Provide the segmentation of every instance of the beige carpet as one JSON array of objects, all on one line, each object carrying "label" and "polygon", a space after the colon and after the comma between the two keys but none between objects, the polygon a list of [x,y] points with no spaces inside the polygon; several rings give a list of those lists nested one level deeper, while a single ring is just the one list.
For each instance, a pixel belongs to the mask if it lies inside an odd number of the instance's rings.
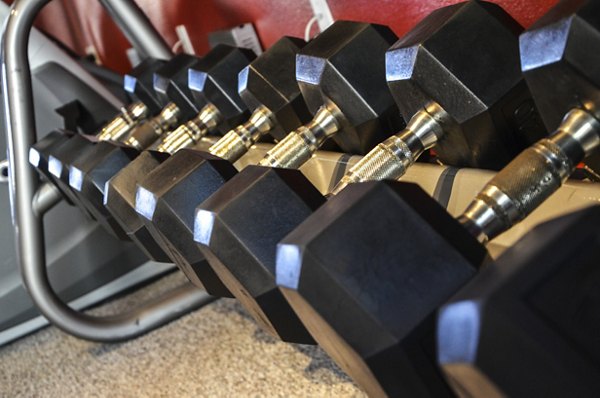
[{"label": "beige carpet", "polygon": [[[141,338],[126,343],[111,345],[85,342],[66,335],[55,328],[51,327],[0,349],[0,397],[230,397],[245,396],[260,397],[325,396],[348,397],[364,396],[356,386],[329,359],[324,352],[315,347],[291,345],[278,342],[260,330],[237,302],[229,299],[223,299]],[[96,309],[94,313],[109,314],[129,306],[183,282],[182,274],[174,274],[133,294]]]}]

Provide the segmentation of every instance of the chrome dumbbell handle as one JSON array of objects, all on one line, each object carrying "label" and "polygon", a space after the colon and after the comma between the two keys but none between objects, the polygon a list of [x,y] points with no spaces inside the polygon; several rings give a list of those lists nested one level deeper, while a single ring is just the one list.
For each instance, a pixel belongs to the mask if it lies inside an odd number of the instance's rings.
[{"label": "chrome dumbbell handle", "polygon": [[125,144],[141,151],[148,147],[155,141],[165,132],[176,125],[179,119],[181,112],[179,108],[173,103],[168,103],[158,115],[137,126],[124,141]]},{"label": "chrome dumbbell handle", "polygon": [[334,196],[350,184],[369,181],[388,180],[396,180],[405,174],[407,169],[420,157],[423,152],[435,146],[445,133],[444,125],[451,122],[450,117],[441,106],[435,103],[431,103],[413,116],[404,130],[397,134],[390,137],[383,142],[379,144],[352,167],[348,171],[330,193]]},{"label": "chrome dumbbell handle", "polygon": [[103,126],[98,135],[98,140],[108,140],[119,141],[128,133],[142,120],[148,116],[149,110],[145,104],[141,102],[135,102],[126,107],[121,108],[121,112],[110,121]]},{"label": "chrome dumbbell handle", "polygon": [[273,120],[273,115],[271,111],[265,107],[261,106],[254,111],[247,122],[229,131],[217,142],[209,148],[209,152],[214,155],[233,163],[243,156],[249,149],[253,145],[264,135],[268,133],[274,128],[275,124]]},{"label": "chrome dumbbell handle", "polygon": [[541,140],[521,153],[494,177],[476,197],[459,219],[481,242],[487,242],[519,222],[532,212],[561,186],[572,173],[577,165],[600,146],[600,122],[588,112],[580,109],[573,109],[565,117],[559,128],[548,138]]},{"label": "chrome dumbbell handle", "polygon": [[157,146],[158,151],[172,154],[181,149],[191,147],[197,143],[211,131],[215,129],[222,120],[222,116],[219,110],[212,104],[206,104],[196,117],[181,125],[171,132],[167,134]]},{"label": "chrome dumbbell handle", "polygon": [[337,115],[339,111],[334,110],[332,105],[325,105],[318,110],[311,122],[301,127],[290,133],[266,154],[259,164],[261,166],[293,169],[298,168],[312,157],[313,153],[328,139],[340,131],[340,126]]}]

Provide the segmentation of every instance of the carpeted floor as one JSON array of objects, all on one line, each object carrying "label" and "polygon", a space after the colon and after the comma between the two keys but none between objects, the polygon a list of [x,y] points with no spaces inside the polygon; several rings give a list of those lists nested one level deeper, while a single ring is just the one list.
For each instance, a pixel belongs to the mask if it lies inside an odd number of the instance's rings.
[{"label": "carpeted floor", "polygon": [[[279,342],[262,332],[236,301],[229,299],[222,299],[134,341],[112,345],[89,343],[66,335],[55,328],[51,327],[0,349],[0,397],[233,397],[242,396],[263,397],[322,396],[353,397],[364,396],[347,376],[332,363],[325,353],[316,347],[291,345]],[[93,310],[96,314],[108,314],[134,305],[142,300],[183,282],[182,274],[177,273],[135,293]]]}]

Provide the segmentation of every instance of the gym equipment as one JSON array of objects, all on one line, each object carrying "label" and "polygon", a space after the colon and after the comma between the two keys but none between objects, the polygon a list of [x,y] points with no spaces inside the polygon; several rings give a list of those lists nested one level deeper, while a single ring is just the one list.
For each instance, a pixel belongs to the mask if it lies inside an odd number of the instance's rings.
[{"label": "gym equipment", "polygon": [[[136,210],[141,215],[147,230],[186,274],[193,283],[204,288],[212,295],[231,296],[207,264],[193,241],[193,220],[195,205],[214,191],[219,186],[215,180],[212,185],[204,183],[202,179],[209,173],[215,178],[228,179],[236,172],[233,166],[220,161],[221,157],[232,160],[245,152],[246,147],[237,146],[234,135],[238,137],[248,131],[254,141],[267,132],[277,138],[283,136],[285,130],[299,125],[308,118],[309,113],[303,101],[292,73],[296,55],[304,43],[296,39],[283,38],[240,72],[240,96],[254,111],[249,121],[226,134],[212,149],[218,148],[219,159],[211,154],[188,150],[179,151],[159,166],[150,166],[153,170],[144,179],[140,178],[135,203]],[[213,163],[220,165],[217,170],[212,167]],[[264,100],[262,104],[257,104],[257,99]]]},{"label": "gym equipment", "polygon": [[[29,161],[42,175],[55,184],[66,197],[70,203],[75,204],[93,219],[93,216],[79,198],[71,189],[69,185],[69,165],[83,153],[90,151],[98,140],[126,139],[127,135],[123,134],[131,130],[130,125],[121,123],[124,113],[120,113],[110,122],[100,129],[96,137],[79,134],[70,135],[66,138],[59,138],[57,133],[33,145],[29,151]],[[124,89],[137,101],[133,104],[141,104],[140,106],[153,114],[161,112],[161,105],[158,98],[152,94],[153,75],[155,71],[163,65],[164,61],[152,59],[147,59],[135,68],[124,79]],[[114,125],[121,126],[121,129],[110,127]]]},{"label": "gym equipment", "polygon": [[[275,253],[277,243],[325,202],[325,198],[297,171],[248,167],[230,181],[219,191],[198,207],[195,240],[213,267],[223,274],[222,279],[232,280],[238,291],[237,296],[266,329],[277,335],[275,323],[289,329],[291,325],[284,311],[292,312],[283,304],[270,314],[265,314],[259,309],[272,305],[275,296],[284,301],[275,283]],[[486,98],[488,106],[479,109],[482,113],[466,124],[470,128],[470,124],[481,127],[485,125],[499,136],[512,137],[520,135],[520,127],[512,117],[514,108],[531,103],[531,97],[527,95],[518,65],[518,38],[514,21],[496,5],[480,2],[467,2],[437,10],[418,24],[416,28],[392,47],[391,53],[397,54],[404,45],[416,48],[427,47],[431,41],[436,49],[444,47],[444,38],[450,38],[455,42],[453,54],[447,54],[444,49],[438,61],[420,63],[411,69],[413,74],[428,76],[434,86],[444,87],[446,79],[457,85],[456,75],[475,81],[481,96]],[[478,79],[471,77],[473,69],[486,70],[493,66],[503,73],[494,77],[490,74]],[[430,99],[414,90],[404,90],[405,97],[413,93],[416,102],[426,105]],[[505,119],[500,118],[493,99],[500,103],[502,109],[510,109]],[[476,46],[469,41],[474,37],[482,41]],[[437,55],[433,50],[424,52],[429,57]],[[434,72],[422,65],[435,64]],[[453,75],[449,74],[445,66],[456,69]],[[465,56],[472,50],[478,57]],[[527,117],[518,121],[530,124]],[[478,56],[484,52],[486,46],[486,57]],[[474,137],[477,129],[469,131]],[[436,72],[435,67],[447,72]],[[478,130],[479,135],[488,130]],[[489,41],[496,43],[490,47]]]},{"label": "gym equipment", "polygon": [[472,277],[488,260],[485,248],[473,237],[433,199],[416,185],[392,181],[380,181],[352,184],[320,207],[277,245],[276,268],[276,282],[292,307],[319,344],[370,396],[395,396],[403,394],[414,396],[451,396],[450,392],[435,362],[435,310]]},{"label": "gym equipment", "polygon": [[[385,179],[398,180],[422,154],[433,147],[441,163],[455,166],[499,170],[525,148],[547,135],[546,131],[519,68],[519,55],[516,38],[523,28],[504,11],[498,12],[496,5],[484,2],[466,2],[443,8],[432,13],[386,52],[386,74],[389,86],[402,115],[408,120],[407,128],[383,141],[349,170],[332,192],[336,195],[349,183]],[[474,21],[472,26],[466,21]]]},{"label": "gym equipment", "polygon": [[305,42],[300,39],[289,37],[283,37],[274,44],[270,49],[241,71],[238,78],[239,95],[253,113],[248,121],[227,132],[220,140],[209,148],[210,153],[233,163],[241,158],[249,148],[267,134],[271,136],[276,140],[281,140],[291,131],[310,120],[311,116],[300,90],[297,82],[290,72],[295,70],[296,54],[304,47]]},{"label": "gym equipment", "polygon": [[[290,224],[297,225],[299,218],[304,218],[324,201],[322,195],[307,181],[302,179],[299,172],[255,166],[248,166],[198,207],[207,211],[197,213],[194,238],[207,260],[231,291],[250,311],[264,329],[285,341],[301,343],[311,342],[306,331],[274,285],[274,278],[266,276],[274,273],[274,249],[278,240],[272,241],[273,234],[284,237]],[[377,25],[342,21],[338,21],[302,50],[297,57],[296,76],[304,97],[317,115],[307,126],[314,130],[318,124],[331,123],[320,117],[336,108],[348,116],[337,115],[334,123],[345,123],[346,129],[338,134],[339,144],[348,147],[350,142],[372,145],[374,137],[395,126],[400,129],[403,124],[400,120],[392,121],[391,112],[396,108],[393,99],[386,88],[383,63],[378,65],[378,60],[383,61],[385,52],[395,38],[387,28]],[[304,155],[311,156],[299,147],[298,157],[289,167],[304,163]],[[304,126],[288,135],[278,146],[308,127]],[[360,76],[369,76],[363,81],[359,81]],[[310,69],[319,64],[321,69]],[[312,83],[307,82],[312,74]]]},{"label": "gym equipment", "polygon": [[437,317],[437,356],[448,381],[458,394],[466,396],[594,396],[600,389],[600,372],[597,365],[600,354],[597,338],[600,322],[598,316],[599,302],[597,288],[600,277],[597,266],[599,242],[600,208],[596,206],[541,224],[531,231],[492,265],[485,268],[440,310]]},{"label": "gym equipment", "polygon": [[90,175],[90,180],[94,182],[94,191],[97,198],[98,205],[114,218],[128,237],[138,244],[141,249],[157,261],[172,261],[165,251],[143,224],[135,210],[135,194],[136,184],[173,153],[183,148],[199,145],[202,138],[208,133],[217,129],[225,129],[235,124],[246,115],[247,111],[238,96],[231,93],[237,89],[235,82],[228,81],[227,77],[245,67],[256,56],[250,50],[220,45],[212,50],[200,61],[185,69],[173,68],[157,80],[157,90],[167,97],[173,99],[190,119],[134,159],[123,159],[121,163],[108,162]]},{"label": "gym equipment", "polygon": [[[155,73],[154,89],[162,100],[171,104],[166,109],[172,108],[173,122],[189,119],[186,123],[166,135],[164,129],[156,127],[152,119],[135,129],[125,142],[130,147],[108,142],[99,143],[87,153],[83,153],[70,167],[69,183],[98,221],[105,225],[119,237],[123,239],[130,237],[129,233],[125,232],[104,205],[103,201],[106,182],[138,156],[141,150],[163,135],[164,137],[157,146],[159,152],[170,152],[179,148],[195,144],[205,135],[219,124],[236,123],[245,111],[237,104],[231,105],[231,101],[220,99],[223,84],[215,84],[208,76],[207,70],[212,76],[218,73],[226,73],[231,70],[236,71],[245,66],[255,56],[250,50],[222,45],[218,45],[202,59],[186,55],[180,55],[175,57]],[[165,261],[165,255],[158,258]]]},{"label": "gym equipment", "polygon": [[[168,267],[155,264],[149,266],[141,253],[133,246],[114,240],[99,227],[87,222],[79,211],[64,204],[59,204],[45,217],[46,231],[46,253],[48,273],[56,293],[74,308],[86,307],[107,299],[113,295],[167,271]],[[37,125],[49,130],[56,129],[63,125],[63,121],[55,110],[75,100],[85,108],[95,110],[89,121],[90,127],[99,125],[113,116],[122,105],[118,99],[55,43],[34,29],[29,38],[29,64],[32,70],[32,85]],[[9,197],[11,190],[4,176],[6,162],[0,161],[0,234],[3,238],[0,242],[0,251],[3,257],[0,268],[0,346],[28,334],[48,324],[48,320],[40,315],[21,279],[18,259],[15,248],[13,217]],[[0,136],[0,153],[7,154],[7,145],[4,124]],[[0,19],[3,23],[9,12],[9,5],[0,4]],[[41,131],[40,140],[45,139]],[[80,266],[84,260],[87,266]]]},{"label": "gym equipment", "polygon": [[[435,363],[435,311],[473,277],[488,259],[483,244],[505,231],[525,217],[560,187],[578,163],[600,143],[600,124],[589,111],[579,108],[583,104],[592,109],[599,81],[593,74],[594,61],[586,55],[597,43],[595,16],[600,11],[598,2],[565,1],[555,7],[520,37],[521,63],[535,99],[551,98],[555,108],[539,107],[543,114],[563,108],[571,109],[555,133],[520,154],[490,181],[458,220],[453,219],[430,197],[415,185],[389,182],[353,184],[324,205],[279,244],[277,256],[277,283],[314,337],[363,388],[372,395],[423,394],[440,395],[449,391]],[[557,57],[557,49],[564,51]],[[577,36],[585,39],[573,40]]]},{"label": "gym equipment", "polygon": [[332,137],[345,153],[363,154],[388,135],[405,125],[382,77],[384,73],[384,52],[397,38],[390,29],[381,25],[356,23],[347,21],[337,21],[306,46],[297,56],[296,77],[303,96],[314,117],[311,121],[290,133],[266,154],[260,165],[285,168],[297,168],[309,160],[313,153]]},{"label": "gym equipment", "polygon": [[[14,0],[6,22],[2,43],[2,58],[4,106],[7,129],[10,170],[9,187],[17,252],[23,282],[37,308],[49,321],[66,332],[81,338],[105,342],[123,341],[145,333],[211,301],[205,294],[185,286],[174,289],[166,294],[132,311],[107,317],[98,317],[82,314],[67,305],[50,285],[48,277],[43,215],[61,199],[59,193],[49,182],[40,186],[37,176],[28,162],[28,151],[36,139],[36,134],[30,64],[27,60],[27,41],[36,15],[49,0]],[[134,40],[135,46],[143,55],[162,57],[170,51],[134,3],[127,0],[118,1],[104,0],[106,7],[114,6],[113,12],[121,16],[126,15],[127,25],[121,20],[123,30]]]}]

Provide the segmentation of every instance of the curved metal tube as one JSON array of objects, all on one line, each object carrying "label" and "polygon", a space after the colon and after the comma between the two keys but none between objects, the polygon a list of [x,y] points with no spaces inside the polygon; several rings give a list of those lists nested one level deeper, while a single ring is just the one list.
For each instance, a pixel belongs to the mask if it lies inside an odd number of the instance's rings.
[{"label": "curved metal tube", "polygon": [[101,3],[142,58],[150,57],[168,60],[173,56],[171,49],[166,43],[162,37],[151,24],[147,17],[132,0],[100,0]]},{"label": "curved metal tube", "polygon": [[42,217],[47,212],[61,201],[63,197],[63,195],[57,187],[56,185],[50,182],[45,182],[37,189],[32,202],[32,207],[34,214],[38,217]]},{"label": "curved metal tube", "polygon": [[15,0],[6,23],[2,43],[2,75],[10,170],[10,197],[17,244],[17,252],[24,284],[37,307],[48,320],[69,334],[85,339],[103,342],[121,341],[141,335],[213,300],[210,296],[188,284],[129,313],[106,317],[95,317],[77,312],[61,301],[51,287],[46,272],[42,212],[53,203],[52,195],[42,191],[38,194],[38,178],[28,161],[28,149],[36,140],[31,76],[27,53],[29,35],[35,17],[48,0]]}]

